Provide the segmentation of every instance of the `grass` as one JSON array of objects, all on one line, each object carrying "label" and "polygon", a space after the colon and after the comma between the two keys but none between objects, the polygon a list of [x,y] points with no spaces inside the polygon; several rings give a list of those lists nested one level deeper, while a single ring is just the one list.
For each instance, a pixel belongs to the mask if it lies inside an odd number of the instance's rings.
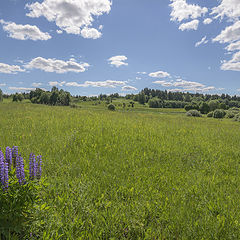
[{"label": "grass", "polygon": [[[28,154],[32,151],[37,154],[43,154],[44,174],[49,183],[48,189],[42,193],[42,197],[46,204],[36,216],[40,220],[37,225],[33,225],[32,230],[41,239],[240,239],[239,165],[240,153],[239,123],[227,119],[221,120],[202,118],[198,119],[187,117],[183,114],[171,114],[172,110],[164,110],[164,112],[142,110],[109,112],[104,108],[83,107],[75,109],[67,107],[54,107],[24,103],[6,103],[0,105],[0,137],[1,147],[17,145],[22,153]],[[29,157],[24,154],[25,160]]]}]

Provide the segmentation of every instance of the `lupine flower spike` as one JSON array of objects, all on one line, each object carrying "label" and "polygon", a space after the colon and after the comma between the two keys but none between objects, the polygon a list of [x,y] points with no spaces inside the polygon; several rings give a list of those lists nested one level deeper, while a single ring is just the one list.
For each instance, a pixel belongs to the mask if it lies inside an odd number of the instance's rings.
[{"label": "lupine flower spike", "polygon": [[36,178],[37,165],[35,155],[32,153],[31,152],[29,159],[29,173],[30,179],[34,180],[32,179]]},{"label": "lupine flower spike", "polygon": [[39,155],[37,157],[37,169],[36,176],[37,174],[37,179],[40,179],[42,174],[42,157],[43,156]]},{"label": "lupine flower spike", "polygon": [[17,156],[16,159],[16,175],[18,179],[20,185],[22,185],[26,183],[25,177],[24,168],[23,158],[21,156]]},{"label": "lupine flower spike", "polygon": [[16,161],[18,154],[18,147],[17,146],[13,146],[12,149],[12,158],[13,168],[17,167],[16,166]]},{"label": "lupine flower spike", "polygon": [[4,161],[4,153],[3,155],[2,151],[0,151],[0,181],[2,186],[4,190],[7,190],[8,186],[8,163]]},{"label": "lupine flower spike", "polygon": [[7,163],[8,163],[9,172],[11,170],[12,160],[12,149],[10,147],[6,147],[6,155],[5,153],[6,157],[7,158],[5,158]]}]

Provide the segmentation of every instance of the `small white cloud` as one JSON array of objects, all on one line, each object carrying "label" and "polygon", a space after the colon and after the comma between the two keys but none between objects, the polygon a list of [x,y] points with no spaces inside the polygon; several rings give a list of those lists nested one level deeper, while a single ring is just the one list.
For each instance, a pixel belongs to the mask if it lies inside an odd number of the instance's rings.
[{"label": "small white cloud", "polygon": [[42,83],[32,83],[33,88],[34,87],[38,87],[42,85]]},{"label": "small white cloud", "polygon": [[37,88],[20,87],[9,87],[10,90],[19,91],[21,92],[26,91],[33,91]]},{"label": "small white cloud", "polygon": [[127,66],[129,64],[125,62],[127,59],[127,57],[123,55],[117,55],[119,56],[114,56],[108,59],[110,65],[113,65],[117,67],[123,66],[123,65]]},{"label": "small white cloud", "polygon": [[65,86],[63,85],[67,82],[64,81],[60,82],[55,81],[51,81],[47,83],[51,86],[61,86],[59,87]]},{"label": "small white cloud", "polygon": [[57,30],[55,31],[59,34],[62,34],[64,32],[61,30]]},{"label": "small white cloud", "polygon": [[103,30],[103,27],[105,26],[101,25],[100,25],[98,29],[101,30]]},{"label": "small white cloud", "polygon": [[3,26],[3,30],[7,32],[9,35],[9,37],[20,40],[35,40],[33,41],[40,40],[47,40],[51,39],[51,36],[47,33],[42,32],[37,26],[29,25],[30,24],[25,25],[17,24],[13,22],[5,22],[5,21],[1,19],[0,22]]},{"label": "small white cloud", "polygon": [[212,23],[212,19],[211,18],[208,18],[204,19],[203,23],[206,25],[211,24]]},{"label": "small white cloud", "polygon": [[83,38],[92,39],[97,39],[101,37],[102,35],[103,34],[96,29],[94,28],[86,28],[85,26],[85,28],[81,30],[81,34]]},{"label": "small white cloud", "polygon": [[21,66],[15,65],[9,65],[4,63],[0,63],[0,73],[15,74],[18,72],[25,72],[25,70],[20,67]]},{"label": "small white cloud", "polygon": [[150,77],[157,78],[163,78],[170,77],[170,74],[166,72],[162,71],[156,71],[158,72],[153,72],[149,74]]},{"label": "small white cloud", "polygon": [[185,23],[181,24],[179,27],[179,28],[181,31],[188,30],[196,30],[198,29],[199,21],[200,20],[192,20],[192,21]]},{"label": "small white cloud", "polygon": [[205,44],[208,43],[208,40],[206,40],[206,36],[204,37],[203,37],[200,41],[195,44],[195,47],[197,47],[201,45],[201,44]]},{"label": "small white cloud", "polygon": [[233,56],[231,60],[227,61],[223,61],[222,65],[221,66],[221,70],[227,70],[236,71],[240,71],[240,51],[238,52],[236,52]]},{"label": "small white cloud", "polygon": [[26,68],[31,69],[39,69],[44,71],[47,72],[65,73],[70,72],[75,72],[77,73],[86,71],[87,67],[89,67],[89,64],[87,63],[78,63],[74,61],[69,60],[69,61],[58,60],[56,59],[50,59],[52,58],[46,59],[41,57],[37,57],[37,58],[32,59],[29,63],[25,65]]},{"label": "small white cloud", "polygon": [[5,86],[6,86],[6,83],[0,83],[0,87]]},{"label": "small white cloud", "polygon": [[83,83],[72,82],[68,82],[64,85],[66,86],[73,87],[98,87],[113,88],[124,85],[127,83],[124,81],[108,80],[104,81],[95,81],[97,82],[90,81],[86,81]]},{"label": "small white cloud", "polygon": [[136,80],[141,80],[141,77],[136,77]]},{"label": "small white cloud", "polygon": [[227,51],[231,51],[232,52],[233,51],[240,50],[240,41],[236,41],[238,42],[234,42],[230,44],[225,48]]},{"label": "small white cloud", "polygon": [[132,86],[123,86],[122,89],[122,91],[135,91],[138,89]]},{"label": "small white cloud", "polygon": [[205,7],[200,7],[199,5],[193,4],[189,4],[185,1],[187,0],[171,0],[172,4],[171,2],[170,7],[172,7],[172,11],[170,15],[171,17],[171,21],[176,21],[180,22],[186,19],[195,19],[202,16],[208,12],[208,9]]},{"label": "small white cloud", "polygon": [[141,74],[144,75],[148,73],[146,72],[137,72],[137,74]]}]

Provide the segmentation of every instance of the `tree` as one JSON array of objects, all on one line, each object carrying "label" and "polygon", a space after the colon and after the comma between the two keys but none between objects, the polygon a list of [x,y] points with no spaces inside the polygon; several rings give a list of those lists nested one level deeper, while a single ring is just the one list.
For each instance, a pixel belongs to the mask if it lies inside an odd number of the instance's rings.
[{"label": "tree", "polygon": [[199,109],[202,114],[206,114],[210,111],[210,107],[209,106],[206,102],[202,102],[199,107]]},{"label": "tree", "polygon": [[208,104],[211,112],[212,111],[213,111],[219,108],[219,101],[217,100],[211,100],[211,102],[210,100]]},{"label": "tree", "polygon": [[3,101],[3,93],[1,89],[0,90],[0,102]]},{"label": "tree", "polygon": [[146,97],[144,93],[145,92],[141,92],[138,97],[138,102],[141,104],[145,104],[146,102]]}]

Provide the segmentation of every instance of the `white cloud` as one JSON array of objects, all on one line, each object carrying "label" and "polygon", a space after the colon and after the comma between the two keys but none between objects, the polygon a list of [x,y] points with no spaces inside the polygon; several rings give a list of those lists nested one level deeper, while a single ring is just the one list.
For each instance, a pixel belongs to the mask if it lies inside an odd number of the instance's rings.
[{"label": "white cloud", "polygon": [[0,83],[0,87],[5,86],[6,86],[6,83]]},{"label": "white cloud", "polygon": [[206,40],[206,36],[204,37],[203,37],[200,41],[195,44],[195,47],[197,47],[201,45],[201,44],[205,44],[208,43],[208,40]]},{"label": "white cloud", "polygon": [[179,27],[179,29],[183,31],[186,30],[196,30],[198,29],[199,21],[200,20],[192,20],[192,21],[185,23],[181,24]]},{"label": "white cloud", "polygon": [[20,67],[21,66],[15,65],[9,65],[4,63],[0,63],[0,73],[15,74],[18,72],[25,72],[25,70]]},{"label": "white cloud", "polygon": [[115,65],[113,66],[119,67],[123,65],[127,66],[129,64],[125,62],[127,59],[127,57],[123,55],[117,55],[119,56],[114,56],[108,59],[110,65]]},{"label": "white cloud", "polygon": [[76,87],[99,87],[114,88],[120,86],[125,85],[126,82],[122,81],[108,80],[104,81],[95,81],[97,82],[89,81],[85,81],[85,82],[81,84],[76,82],[69,82],[65,84],[65,86]]},{"label": "white cloud", "polygon": [[141,80],[143,78],[140,77],[136,77],[136,80]]},{"label": "white cloud", "polygon": [[148,73],[146,72],[137,72],[137,74],[143,74],[144,75]]},{"label": "white cloud", "polygon": [[216,15],[215,18],[224,18],[224,16],[225,16],[231,20],[234,21],[238,19],[239,19],[240,15],[240,1],[238,0],[221,0],[221,2],[218,6],[213,8],[211,13],[212,15]]},{"label": "white cloud", "polygon": [[33,88],[34,87],[38,87],[42,85],[42,83],[32,83]]},{"label": "white cloud", "polygon": [[33,69],[38,69],[42,70],[46,72],[54,72],[58,73],[75,72],[77,73],[86,71],[86,68],[90,66],[89,65],[88,63],[78,63],[72,60],[66,61],[54,59],[50,59],[52,58],[46,59],[41,57],[37,57],[37,58],[32,59],[29,63],[25,65],[26,68]]},{"label": "white cloud", "polygon": [[64,81],[60,82],[55,81],[51,81],[47,83],[51,86],[61,86],[59,87],[65,86],[63,85],[67,82]]},{"label": "white cloud", "polygon": [[170,74],[166,72],[162,71],[158,71],[156,72],[150,73],[149,76],[155,78],[161,78],[170,77]]},{"label": "white cloud", "polygon": [[83,38],[87,38],[90,39],[88,38],[95,39],[100,38],[102,35],[103,34],[96,29],[94,28],[88,28],[86,27],[81,30],[81,34]]},{"label": "white cloud", "polygon": [[217,36],[213,39],[213,42],[217,42],[224,43],[232,42],[236,41],[240,39],[240,20],[238,21],[237,21],[232,25],[227,27]]},{"label": "white cloud", "polygon": [[132,86],[123,86],[122,89],[122,91],[135,91],[138,89]]},{"label": "white cloud", "polygon": [[225,49],[228,51],[233,51],[240,50],[240,41],[236,41],[238,42],[234,42],[228,45]]},{"label": "white cloud", "polygon": [[62,34],[63,32],[63,31],[58,29],[58,30],[55,31],[59,34]]},{"label": "white cloud", "polygon": [[211,24],[212,23],[212,19],[211,18],[208,18],[204,19],[203,23],[206,25]]},{"label": "white cloud", "polygon": [[240,71],[240,51],[238,52],[237,52],[233,55],[231,60],[227,61],[223,61],[222,66],[221,64],[221,69],[224,70],[239,71]]},{"label": "white cloud", "polygon": [[83,29],[92,25],[94,21],[94,17],[100,16],[106,13],[107,14],[110,12],[112,4],[110,0],[50,0],[43,0],[41,3],[37,2],[30,4],[25,5],[29,10],[28,16],[33,18],[37,18],[43,16],[50,22],[55,22],[58,27],[62,30],[70,34],[75,34],[80,35],[82,30]]},{"label": "white cloud", "polygon": [[17,24],[13,22],[5,22],[5,21],[1,19],[0,22],[3,26],[3,30],[7,32],[9,35],[9,37],[20,40],[35,40],[33,41],[40,40],[47,40],[51,39],[51,36],[47,33],[42,32],[37,26],[33,25],[28,25],[30,24],[25,25]]},{"label": "white cloud", "polygon": [[170,89],[170,91],[179,91],[186,92],[184,91],[204,92],[208,91],[213,90],[216,88],[212,86],[207,86],[201,83],[191,81],[181,80],[183,79],[178,79],[174,81],[156,81],[152,83],[158,84],[165,87],[175,87],[174,89]]},{"label": "white cloud", "polygon": [[23,91],[33,91],[37,88],[33,88],[21,87],[9,87],[10,90],[18,91],[22,92]]},{"label": "white cloud", "polygon": [[171,0],[172,3],[169,5],[172,7],[172,11],[170,15],[172,21],[176,21],[180,22],[186,19],[195,19],[202,16],[203,15],[208,12],[208,9],[205,7],[200,7],[199,5],[193,4],[189,4],[185,1],[187,0]]}]

